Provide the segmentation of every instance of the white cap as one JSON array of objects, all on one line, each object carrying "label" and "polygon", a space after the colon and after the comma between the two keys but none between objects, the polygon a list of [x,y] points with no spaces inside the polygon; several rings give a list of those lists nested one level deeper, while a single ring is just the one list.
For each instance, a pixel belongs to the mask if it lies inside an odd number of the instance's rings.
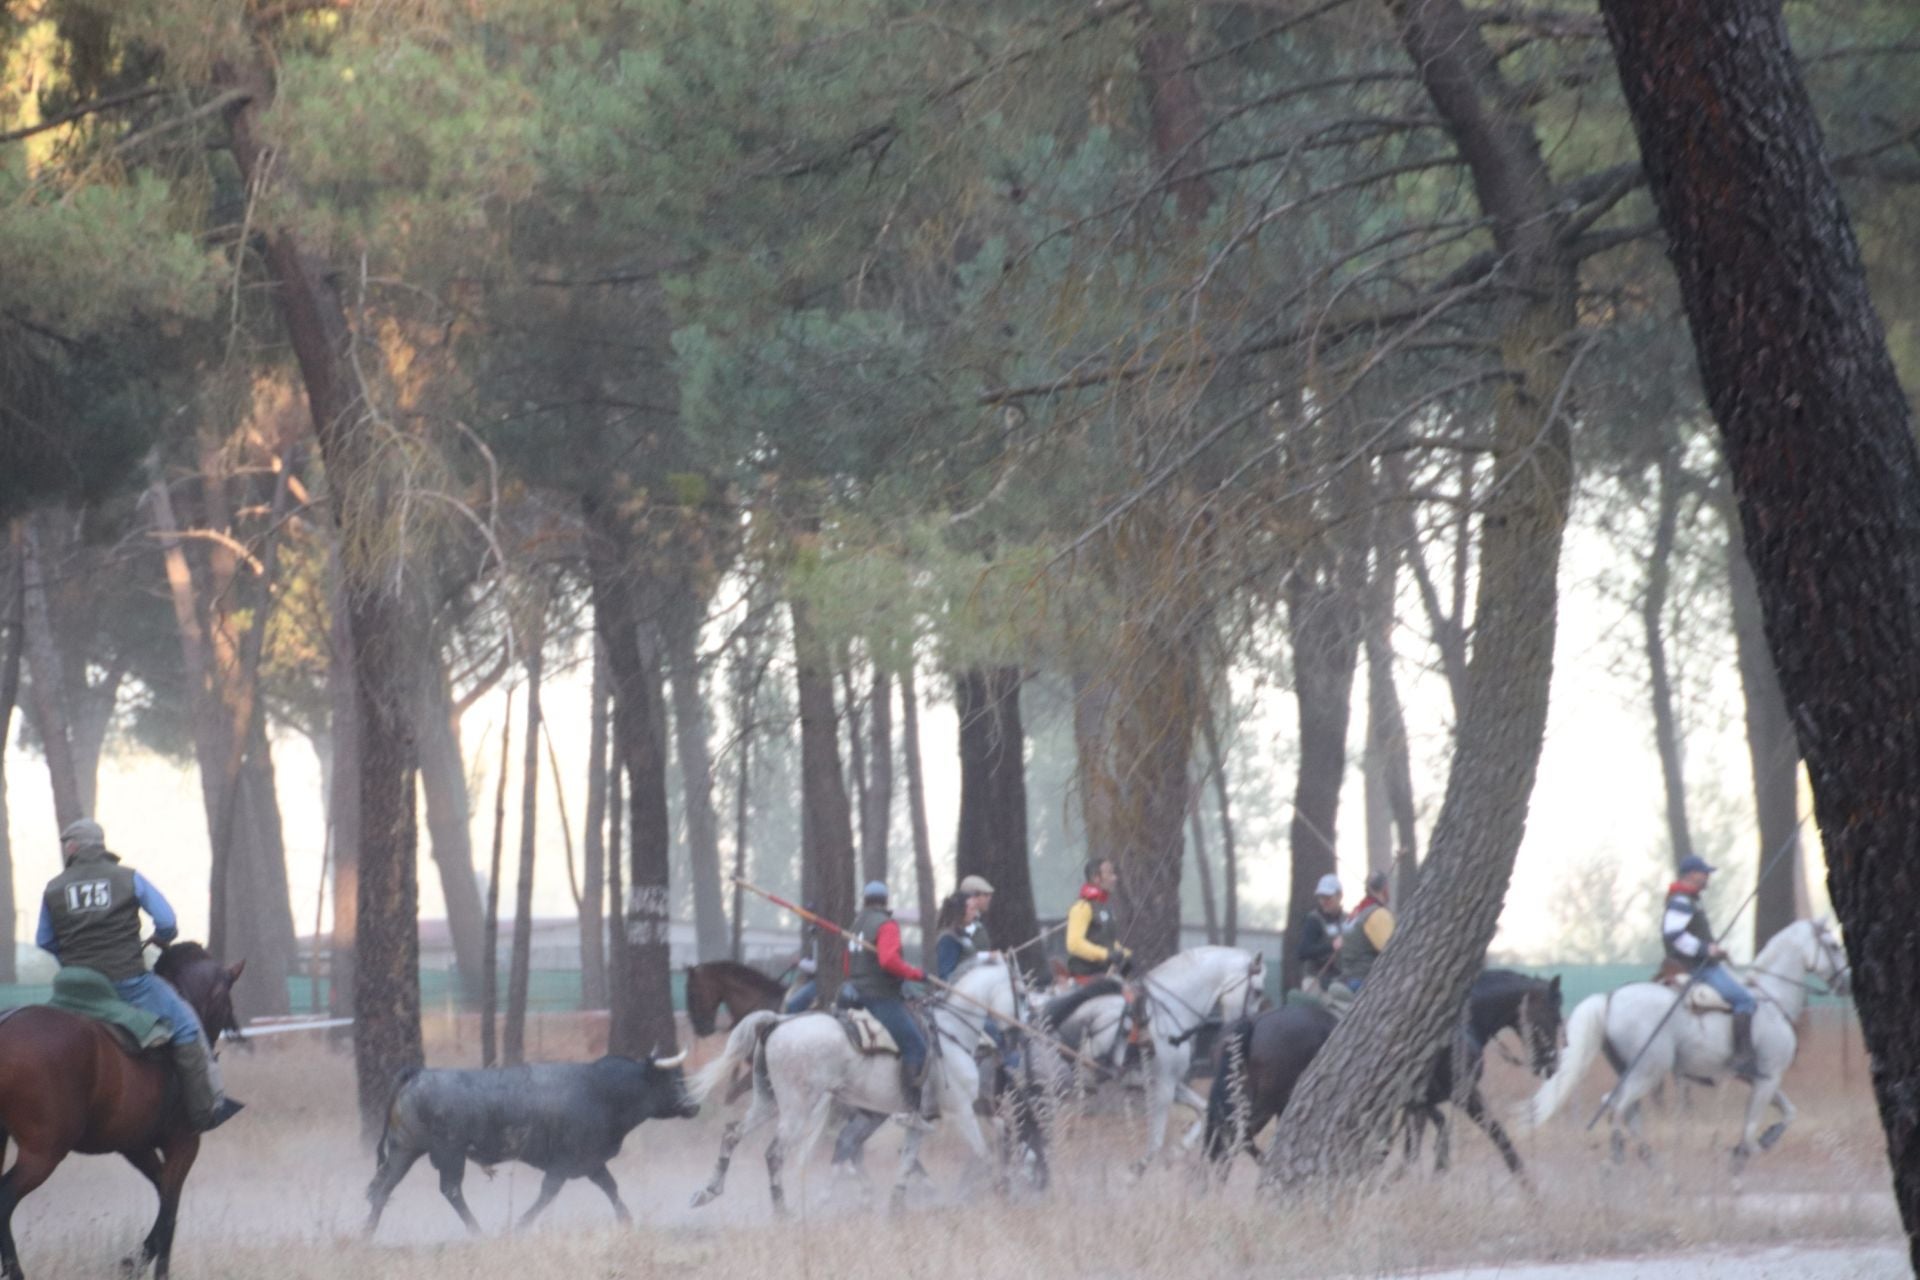
[{"label": "white cap", "polygon": [[1316,886],[1315,893],[1317,897],[1332,897],[1341,895],[1342,887],[1337,875],[1329,873],[1321,877]]}]

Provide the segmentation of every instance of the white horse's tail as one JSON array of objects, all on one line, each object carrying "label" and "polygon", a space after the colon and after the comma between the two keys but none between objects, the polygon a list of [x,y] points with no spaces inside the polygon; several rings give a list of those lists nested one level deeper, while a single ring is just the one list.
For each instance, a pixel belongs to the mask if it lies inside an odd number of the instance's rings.
[{"label": "white horse's tail", "polygon": [[1597,1057],[1605,1041],[1608,999],[1605,994],[1596,994],[1582,1001],[1566,1020],[1567,1043],[1561,1055],[1558,1069],[1537,1091],[1525,1113],[1526,1123],[1533,1125],[1544,1123],[1561,1107]]},{"label": "white horse's tail", "polygon": [[773,1011],[761,1010],[748,1015],[733,1028],[722,1054],[695,1073],[686,1086],[690,1101],[703,1104],[715,1090],[731,1079],[740,1065],[751,1060],[762,1039],[763,1030],[779,1019]]}]

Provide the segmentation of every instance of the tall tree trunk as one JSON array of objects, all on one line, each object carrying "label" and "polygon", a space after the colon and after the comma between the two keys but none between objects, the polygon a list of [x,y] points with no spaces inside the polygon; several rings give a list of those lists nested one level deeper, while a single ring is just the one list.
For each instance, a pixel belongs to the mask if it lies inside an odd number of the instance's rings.
[{"label": "tall tree trunk", "polygon": [[[868,753],[869,772],[861,826],[861,874],[863,879],[887,882],[889,875],[889,844],[893,787],[893,755],[890,675],[885,666],[877,660],[873,663],[873,675],[869,705],[870,749]],[[931,929],[932,921],[925,920],[922,929]]]},{"label": "tall tree trunk", "polygon": [[464,1001],[469,1005],[478,1000],[482,969],[480,953],[483,909],[473,860],[471,803],[467,790],[466,764],[459,731],[460,717],[437,644],[423,647],[417,673],[418,685],[412,707],[430,849],[442,886],[448,928]]},{"label": "tall tree trunk", "polygon": [[[986,923],[998,945],[1009,947],[1024,943],[1039,933],[1031,876],[1024,764],[1025,740],[1019,697],[1023,676],[1017,666],[970,667],[955,677],[961,780],[959,832],[956,847],[956,874],[981,874],[995,889]],[[1042,958],[1027,952],[1022,958],[1034,962]]]},{"label": "tall tree trunk", "polygon": [[1403,1100],[1455,1023],[1497,925],[1521,838],[1545,729],[1556,623],[1556,579],[1564,523],[1572,489],[1567,427],[1562,414],[1576,322],[1577,264],[1560,243],[1555,191],[1529,123],[1512,114],[1514,99],[1474,19],[1458,0],[1389,0],[1387,7],[1422,83],[1466,162],[1510,285],[1499,303],[1499,345],[1507,375],[1494,396],[1490,481],[1480,508],[1478,592],[1466,692],[1453,763],[1417,894],[1355,1005],[1297,1085],[1266,1158],[1263,1180],[1287,1184],[1366,1177],[1384,1160]]},{"label": "tall tree trunk", "polygon": [[[398,1073],[421,1065],[415,752],[408,712],[409,676],[417,633],[395,581],[380,528],[396,507],[397,477],[380,447],[352,360],[353,339],[335,283],[325,266],[307,255],[294,232],[276,227],[265,232],[265,265],[274,287],[274,297],[299,365],[324,466],[338,482],[329,486],[335,524],[340,532],[358,711],[360,806],[354,999],[356,1075],[363,1136],[378,1132]],[[258,118],[272,103],[271,81],[262,67],[248,67],[241,74],[248,97],[230,112],[230,148],[245,184],[264,183],[269,156],[257,135]]]},{"label": "tall tree trunk", "polygon": [[[1299,760],[1290,832],[1290,910],[1312,901],[1317,880],[1337,870],[1337,824],[1341,789],[1345,778],[1352,689],[1361,643],[1362,603],[1352,547],[1333,546],[1320,566],[1298,568],[1288,581],[1287,598],[1299,732]],[[1295,989],[1301,977],[1298,957],[1290,948],[1283,953],[1283,990]]]},{"label": "tall tree trunk", "polygon": [[627,982],[628,965],[623,913],[626,901],[622,835],[624,818],[623,800],[624,758],[619,749],[616,734],[610,744],[608,767],[608,805],[607,894],[608,916],[611,926],[608,933],[608,1006],[610,1010],[631,1007],[633,997],[623,995],[621,989]]},{"label": "tall tree trunk", "polygon": [[1800,751],[1768,644],[1760,595],[1746,551],[1737,511],[1725,511],[1728,530],[1727,561],[1732,620],[1742,685],[1758,839],[1754,863],[1756,886],[1753,932],[1755,950],[1797,918],[1801,910],[1802,850],[1798,804]]},{"label": "tall tree trunk", "polygon": [[609,681],[603,648],[596,637],[593,643],[591,673],[588,786],[584,838],[584,859],[579,916],[582,969],[582,1004],[587,1010],[607,1007],[606,940],[605,917],[608,724]]},{"label": "tall tree trunk", "polygon": [[[937,919],[938,892],[932,858],[921,754],[917,694],[913,657],[909,651],[901,676],[904,760],[914,856],[916,896],[922,920],[929,922]],[[936,940],[930,925],[922,930],[922,967],[933,963]]]},{"label": "tall tree trunk", "polygon": [[530,980],[533,896],[537,845],[537,801],[539,777],[539,740],[542,712],[540,694],[544,621],[536,618],[528,638],[525,665],[527,674],[526,733],[523,750],[522,799],[518,872],[502,1055],[503,1065],[512,1066],[525,1062],[525,1033]]},{"label": "tall tree trunk", "polygon": [[47,595],[48,575],[34,518],[22,522],[22,584],[27,661],[32,674],[30,696],[33,700],[54,800],[56,824],[61,829],[85,815],[71,748],[69,717],[64,702],[65,680],[53,632]]},{"label": "tall tree trunk", "polygon": [[1239,876],[1234,829],[1229,798],[1229,787],[1213,707],[1209,702],[1203,705],[1201,721],[1215,793],[1223,850],[1224,908],[1222,926],[1222,942],[1228,946],[1238,946],[1238,896]]},{"label": "tall tree trunk", "polygon": [[1699,6],[1601,0],[1644,162],[1677,273],[1707,395],[1721,430],[1776,667],[1810,776],[1827,859],[1829,890],[1841,919],[1910,1258],[1920,1267],[1920,1042],[1920,950],[1912,946],[1912,922],[1920,905],[1912,870],[1920,858],[1920,724],[1920,508],[1920,460],[1910,411],[1869,296],[1865,272],[1777,2],[1725,0]]},{"label": "tall tree trunk", "polygon": [[1653,542],[1648,552],[1646,581],[1639,606],[1649,673],[1655,740],[1664,783],[1666,819],[1672,860],[1675,865],[1694,853],[1687,814],[1683,734],[1679,726],[1665,639],[1665,614],[1671,579],[1671,560],[1677,539],[1680,487],[1673,447],[1663,450],[1656,464],[1656,513]]},{"label": "tall tree trunk", "polygon": [[[1413,899],[1418,889],[1417,835],[1408,736],[1394,672],[1393,630],[1398,558],[1384,536],[1376,536],[1363,625],[1368,684],[1367,744],[1377,775],[1384,821],[1380,823],[1382,842],[1388,845],[1386,868],[1393,874],[1393,899],[1403,907]],[[1374,841],[1369,837],[1369,867],[1374,867]],[[1375,524],[1384,534],[1384,521]]]},{"label": "tall tree trunk", "polygon": [[500,883],[503,870],[504,826],[511,755],[510,747],[513,698],[509,688],[503,715],[483,924],[479,1002],[482,1067],[491,1067],[497,1064],[498,954]]},{"label": "tall tree trunk", "polygon": [[330,539],[328,553],[329,593],[329,662],[327,680],[332,767],[329,782],[328,812],[332,838],[333,923],[329,964],[329,1012],[334,1017],[349,1016],[354,1008],[354,958],[357,939],[359,850],[361,845],[359,736],[354,653],[344,592],[337,537]]},{"label": "tall tree trunk", "polygon": [[589,569],[596,630],[606,654],[614,704],[613,731],[617,754],[626,771],[631,819],[629,873],[610,977],[609,1051],[639,1057],[657,1051],[667,1053],[676,1041],[671,985],[669,910],[671,832],[668,817],[663,693],[658,665],[649,662],[641,644],[642,617],[631,575],[637,554],[631,532],[609,499],[590,493],[581,499],[589,533]]},{"label": "tall tree trunk", "polygon": [[857,821],[855,828],[856,849],[863,850],[866,842],[863,834],[867,811],[867,793],[868,779],[862,717],[854,680],[852,659],[843,653],[838,671],[847,733],[848,761],[853,793],[850,813]]},{"label": "tall tree trunk", "polygon": [[6,761],[12,737],[12,718],[18,699],[25,644],[23,575],[18,526],[16,522],[9,558],[9,602],[5,653],[0,659],[0,984],[17,982],[17,947],[16,902],[7,795]]},{"label": "tall tree trunk", "polygon": [[[839,755],[839,725],[834,705],[832,656],[815,627],[810,606],[796,597],[790,604],[793,625],[796,668],[795,672],[802,742],[803,882],[822,916],[837,923],[851,923],[855,913],[855,859],[851,813]],[[820,1006],[829,1008],[838,985],[833,976],[841,973],[845,946],[837,934],[823,934],[818,965]]]},{"label": "tall tree trunk", "polygon": [[[734,708],[734,720],[740,754],[735,793],[734,887],[732,897],[730,958],[737,964],[744,960],[744,940],[745,891],[742,885],[749,875],[749,848],[752,772],[752,743],[758,731],[756,702],[760,683],[765,674],[768,658],[764,656],[753,665],[751,678],[741,679],[739,667],[735,671],[736,702]],[[753,646],[750,641],[745,656],[735,658],[738,663],[753,662]]]},{"label": "tall tree trunk", "polygon": [[705,609],[682,607],[668,609],[664,636],[672,699],[675,738],[682,776],[686,830],[692,884],[698,958],[702,962],[721,959],[728,954],[727,922],[724,905],[717,815],[713,804],[713,770],[708,710],[702,688],[699,640]]}]

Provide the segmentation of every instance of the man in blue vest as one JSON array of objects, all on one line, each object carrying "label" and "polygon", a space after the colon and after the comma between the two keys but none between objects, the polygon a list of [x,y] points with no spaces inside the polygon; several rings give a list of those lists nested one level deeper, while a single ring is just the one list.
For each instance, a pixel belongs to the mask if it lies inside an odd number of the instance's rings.
[{"label": "man in blue vest", "polygon": [[900,1051],[905,1111],[895,1118],[907,1127],[927,1131],[937,1114],[932,1090],[924,1090],[923,1074],[928,1052],[927,1043],[905,1002],[904,982],[926,980],[925,972],[904,959],[899,927],[888,907],[888,887],[881,881],[872,881],[863,886],[863,906],[850,933],[847,955],[847,981],[852,990],[851,1004],[865,1009],[889,1031]]},{"label": "man in blue vest", "polygon": [[175,913],[157,889],[106,849],[101,825],[84,817],[66,826],[61,837],[65,869],[46,885],[36,935],[37,945],[67,966],[89,968],[107,977],[123,1000],[166,1021],[171,1029],[171,1057],[182,1084],[182,1099],[190,1125],[198,1132],[210,1131],[232,1117],[243,1105],[223,1095],[215,1064],[196,1013],[169,983],[146,970],[139,916],[144,910],[153,921],[153,941],[164,946],[178,934]]},{"label": "man in blue vest", "polygon": [[1717,944],[1700,900],[1715,869],[1699,856],[1688,856],[1679,863],[1677,879],[1670,885],[1662,920],[1662,936],[1667,955],[1697,980],[1719,993],[1732,1009],[1733,1058],[1730,1069],[1743,1080],[1755,1080],[1759,1073],[1752,1040],[1752,1021],[1758,1005],[1752,994],[1723,966],[1728,954]]}]

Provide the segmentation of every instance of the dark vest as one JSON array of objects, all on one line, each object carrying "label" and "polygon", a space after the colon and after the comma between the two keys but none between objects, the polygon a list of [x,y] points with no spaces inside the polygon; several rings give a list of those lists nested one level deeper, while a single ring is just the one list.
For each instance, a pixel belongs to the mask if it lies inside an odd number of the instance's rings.
[{"label": "dark vest", "polygon": [[959,933],[962,944],[962,963],[980,953],[993,950],[993,944],[984,918],[975,921],[971,926],[963,928]]},{"label": "dark vest", "polygon": [[79,854],[65,870],[48,883],[44,896],[63,966],[83,966],[97,971],[116,982],[145,973],[146,967],[142,951],[139,912],[134,886],[134,872],[104,850],[90,850]]},{"label": "dark vest", "polygon": [[[1093,910],[1086,936],[1087,941],[1092,945],[1110,949],[1115,944],[1117,929],[1109,903],[1088,900]],[[1077,977],[1105,973],[1108,963],[1090,961],[1069,954],[1068,961],[1069,972]]]},{"label": "dark vest", "polygon": [[900,999],[903,994],[903,980],[881,968],[877,952],[877,940],[880,927],[891,919],[891,912],[883,907],[865,906],[856,919],[852,932],[859,941],[849,947],[848,980],[862,1000],[885,999]]},{"label": "dark vest", "polygon": [[1707,949],[1714,945],[1714,937],[1705,911],[1696,894],[1674,893],[1669,896],[1665,907],[1665,911],[1686,910],[1691,912],[1691,918],[1683,933],[1694,936],[1703,945],[1698,955],[1688,956],[1676,949],[1671,939],[1663,938],[1666,954],[1690,972],[1700,969],[1708,963]]},{"label": "dark vest", "polygon": [[1338,971],[1341,980],[1364,983],[1380,953],[1367,935],[1364,927],[1369,917],[1382,908],[1380,903],[1372,903],[1352,918],[1343,929],[1343,941],[1339,953]]}]

